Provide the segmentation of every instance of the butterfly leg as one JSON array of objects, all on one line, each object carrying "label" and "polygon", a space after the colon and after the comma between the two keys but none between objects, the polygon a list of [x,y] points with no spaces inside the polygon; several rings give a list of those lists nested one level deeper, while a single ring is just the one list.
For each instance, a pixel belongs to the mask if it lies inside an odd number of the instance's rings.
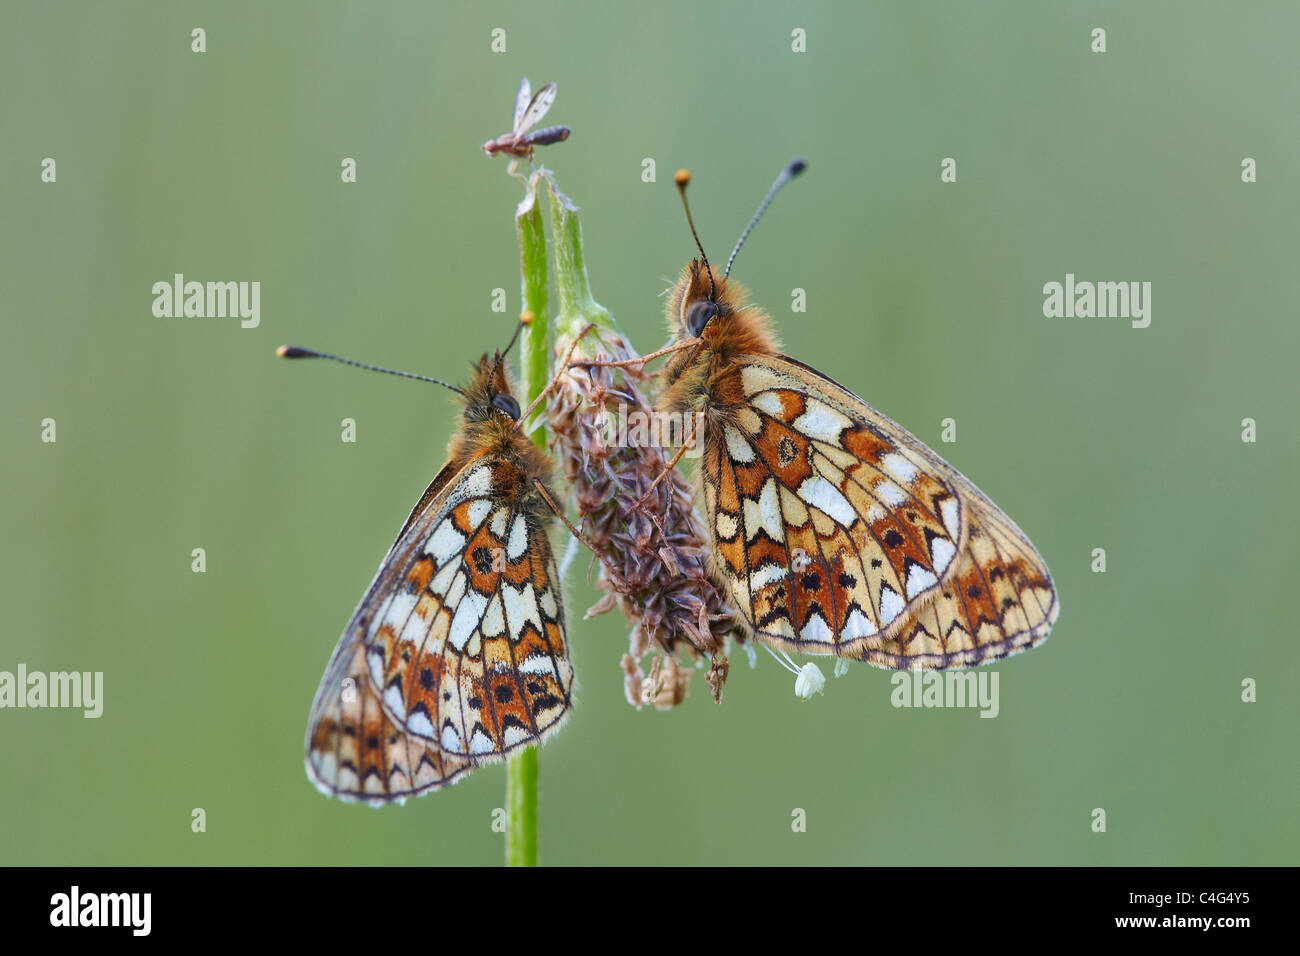
[{"label": "butterfly leg", "polygon": [[678,343],[635,358],[617,361],[608,361],[584,360],[572,363],[580,367],[612,367],[627,368],[641,366],[661,356],[684,350],[689,347],[696,345],[698,340],[693,339],[685,342]]},{"label": "butterfly leg", "polygon": [[569,519],[563,510],[553,498],[542,482],[537,479],[533,479],[534,486],[547,504],[565,525],[574,537],[591,551],[593,555],[599,559],[611,581],[618,582],[623,580],[622,575],[607,563],[601,553]]},{"label": "butterfly leg", "polygon": [[539,394],[522,413],[518,421],[521,426],[528,421],[534,411],[549,395],[558,385],[560,378],[570,365],[575,350],[582,339],[595,327],[593,323],[589,323],[574,340],[555,374]]},{"label": "butterfly leg", "polygon": [[692,447],[696,437],[694,428],[689,436],[684,438],[682,446],[641,496],[636,501],[634,508],[642,508],[654,490],[664,478],[671,474],[688,449]]}]

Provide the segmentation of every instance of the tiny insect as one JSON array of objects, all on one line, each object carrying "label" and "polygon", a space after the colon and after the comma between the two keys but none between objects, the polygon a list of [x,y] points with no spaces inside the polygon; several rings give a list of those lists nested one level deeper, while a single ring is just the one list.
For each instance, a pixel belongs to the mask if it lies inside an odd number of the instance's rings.
[{"label": "tiny insect", "polygon": [[548,145],[566,140],[572,131],[567,126],[553,126],[529,132],[553,106],[558,87],[552,82],[545,85],[533,97],[529,81],[525,76],[521,82],[516,95],[512,131],[484,143],[481,147],[490,157],[502,152],[515,158],[531,159],[534,147]]},{"label": "tiny insect", "polygon": [[291,358],[322,358],[444,385],[463,396],[461,423],[449,446],[449,457],[407,518],[336,646],[312,704],[306,739],[306,772],[323,794],[378,806],[437,789],[524,746],[540,744],[563,725],[572,704],[574,673],[569,657],[560,580],[547,531],[555,499],[547,488],[553,464],[518,427],[523,415],[508,383],[501,353],[481,357],[470,382],[463,390],[428,377],[370,366],[307,349],[285,346],[277,354]]},{"label": "tiny insect", "polygon": [[702,414],[704,451],[697,474],[713,548],[713,571],[753,634],[777,650],[865,661],[884,668],[941,669],[987,663],[1030,648],[1045,640],[1060,611],[1057,593],[1045,562],[1023,532],[971,482],[912,434],[824,374],[780,352],[764,315],[729,276],[737,253],[777,191],[805,167],[797,160],[783,170],[739,239],[722,275],[715,276],[691,220],[685,193],[690,174],[680,171],[676,180],[700,257],[686,264],[666,307],[673,345],[654,354],[672,354],[661,372],[661,411]]}]

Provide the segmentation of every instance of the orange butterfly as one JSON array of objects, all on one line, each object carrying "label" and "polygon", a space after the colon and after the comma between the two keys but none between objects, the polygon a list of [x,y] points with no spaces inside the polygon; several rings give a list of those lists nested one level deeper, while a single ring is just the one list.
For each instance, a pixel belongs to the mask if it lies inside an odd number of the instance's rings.
[{"label": "orange butterfly", "polygon": [[[721,279],[715,276],[704,253],[685,267],[666,307],[675,353],[662,370],[662,412],[703,413],[703,452],[699,473],[716,574],[752,632],[777,649],[808,654],[830,654],[889,668],[938,669],[987,663],[1035,646],[1046,638],[1059,613],[1059,600],[1044,561],[1018,526],[967,479],[909,432],[825,375],[779,352],[762,312],[748,303],[745,290],[727,277],[738,250],[778,189],[804,167],[798,160],[781,174],[741,237]],[[683,200],[689,174],[677,174]]]},{"label": "orange butterfly", "polygon": [[[571,708],[574,674],[569,658],[559,577],[546,528],[554,499],[544,487],[553,470],[549,459],[520,431],[521,409],[509,389],[500,352],[490,359],[484,354],[464,395],[462,424],[450,444],[448,460],[410,514],[338,642],[312,705],[306,741],[307,777],[326,795],[380,805],[441,788],[478,766],[495,761],[526,745],[538,745],[560,727]],[[283,347],[282,357],[335,357],[303,349]]]}]

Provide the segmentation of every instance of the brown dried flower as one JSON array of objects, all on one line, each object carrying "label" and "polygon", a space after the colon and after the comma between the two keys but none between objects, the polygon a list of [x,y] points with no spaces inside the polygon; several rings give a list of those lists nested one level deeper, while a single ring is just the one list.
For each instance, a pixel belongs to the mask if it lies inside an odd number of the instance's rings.
[{"label": "brown dried flower", "polygon": [[[695,663],[710,658],[709,685],[717,701],[728,671],[723,655],[725,640],[745,641],[734,610],[709,576],[707,534],[695,509],[693,488],[676,468],[651,488],[670,463],[675,449],[662,440],[660,421],[643,389],[649,378],[639,369],[582,364],[637,359],[638,355],[618,329],[608,311],[594,301],[587,285],[576,209],[550,182],[560,312],[555,321],[557,362],[577,343],[570,367],[562,373],[545,411],[553,455],[569,484],[582,531],[603,561],[597,585],[607,594],[586,613],[587,618],[618,606],[633,625],[623,666],[628,701],[637,697],[633,681],[643,682],[638,699],[664,710],[684,700]],[[638,663],[651,651],[658,653],[649,678],[643,678]]]}]

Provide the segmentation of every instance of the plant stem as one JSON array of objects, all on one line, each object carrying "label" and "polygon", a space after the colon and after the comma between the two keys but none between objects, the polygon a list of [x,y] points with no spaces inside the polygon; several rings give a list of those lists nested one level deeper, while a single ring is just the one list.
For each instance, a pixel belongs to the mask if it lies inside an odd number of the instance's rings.
[{"label": "plant stem", "polygon": [[[548,379],[549,353],[552,340],[551,325],[547,311],[547,288],[548,272],[545,236],[540,205],[537,201],[538,173],[528,179],[526,195],[517,208],[516,223],[521,255],[521,279],[523,310],[531,313],[533,318],[521,334],[521,379],[522,405],[526,406],[533,401],[546,385]],[[541,448],[546,448],[546,431],[543,426],[533,433],[534,442]],[[534,414],[534,419],[544,411],[540,406]]]},{"label": "plant stem", "polygon": [[[523,308],[534,316],[521,334],[521,404],[526,406],[538,396],[547,383],[551,334],[547,309],[547,276],[546,243],[540,207],[536,200],[537,175],[528,179],[525,197],[517,208],[516,223],[521,255],[521,285]],[[507,813],[506,866],[536,867],[538,863],[538,791],[539,757],[536,748],[526,747],[506,761],[506,807]],[[540,426],[532,435],[538,447],[546,447],[546,429]]]},{"label": "plant stem", "polygon": [[549,188],[558,309],[553,331],[561,337],[571,339],[577,337],[588,324],[594,324],[599,331],[619,332],[608,309],[596,302],[592,294],[585,264],[578,208],[557,187],[552,177],[548,175],[546,179]]},{"label": "plant stem", "polygon": [[538,860],[537,819],[538,813],[538,751],[532,747],[526,747],[516,755],[508,758],[506,770],[507,806],[506,865],[514,867],[536,867]]},{"label": "plant stem", "polygon": [[[538,170],[527,179],[525,195],[515,213],[521,260],[521,283],[523,310],[533,315],[521,334],[521,404],[528,405],[540,394],[548,382],[551,350],[557,328],[566,335],[577,335],[576,329],[592,322],[602,329],[616,331],[611,314],[592,298],[586,271],[576,206],[558,190],[550,173]],[[506,861],[508,866],[536,866],[538,861],[538,790],[539,758],[536,748],[528,747],[507,760],[507,822]],[[547,313],[548,260],[546,239],[538,193],[544,179],[549,195],[559,313],[553,320]],[[547,444],[547,430],[543,425],[532,432],[534,442],[543,449]],[[535,415],[545,413],[540,406]]]}]

